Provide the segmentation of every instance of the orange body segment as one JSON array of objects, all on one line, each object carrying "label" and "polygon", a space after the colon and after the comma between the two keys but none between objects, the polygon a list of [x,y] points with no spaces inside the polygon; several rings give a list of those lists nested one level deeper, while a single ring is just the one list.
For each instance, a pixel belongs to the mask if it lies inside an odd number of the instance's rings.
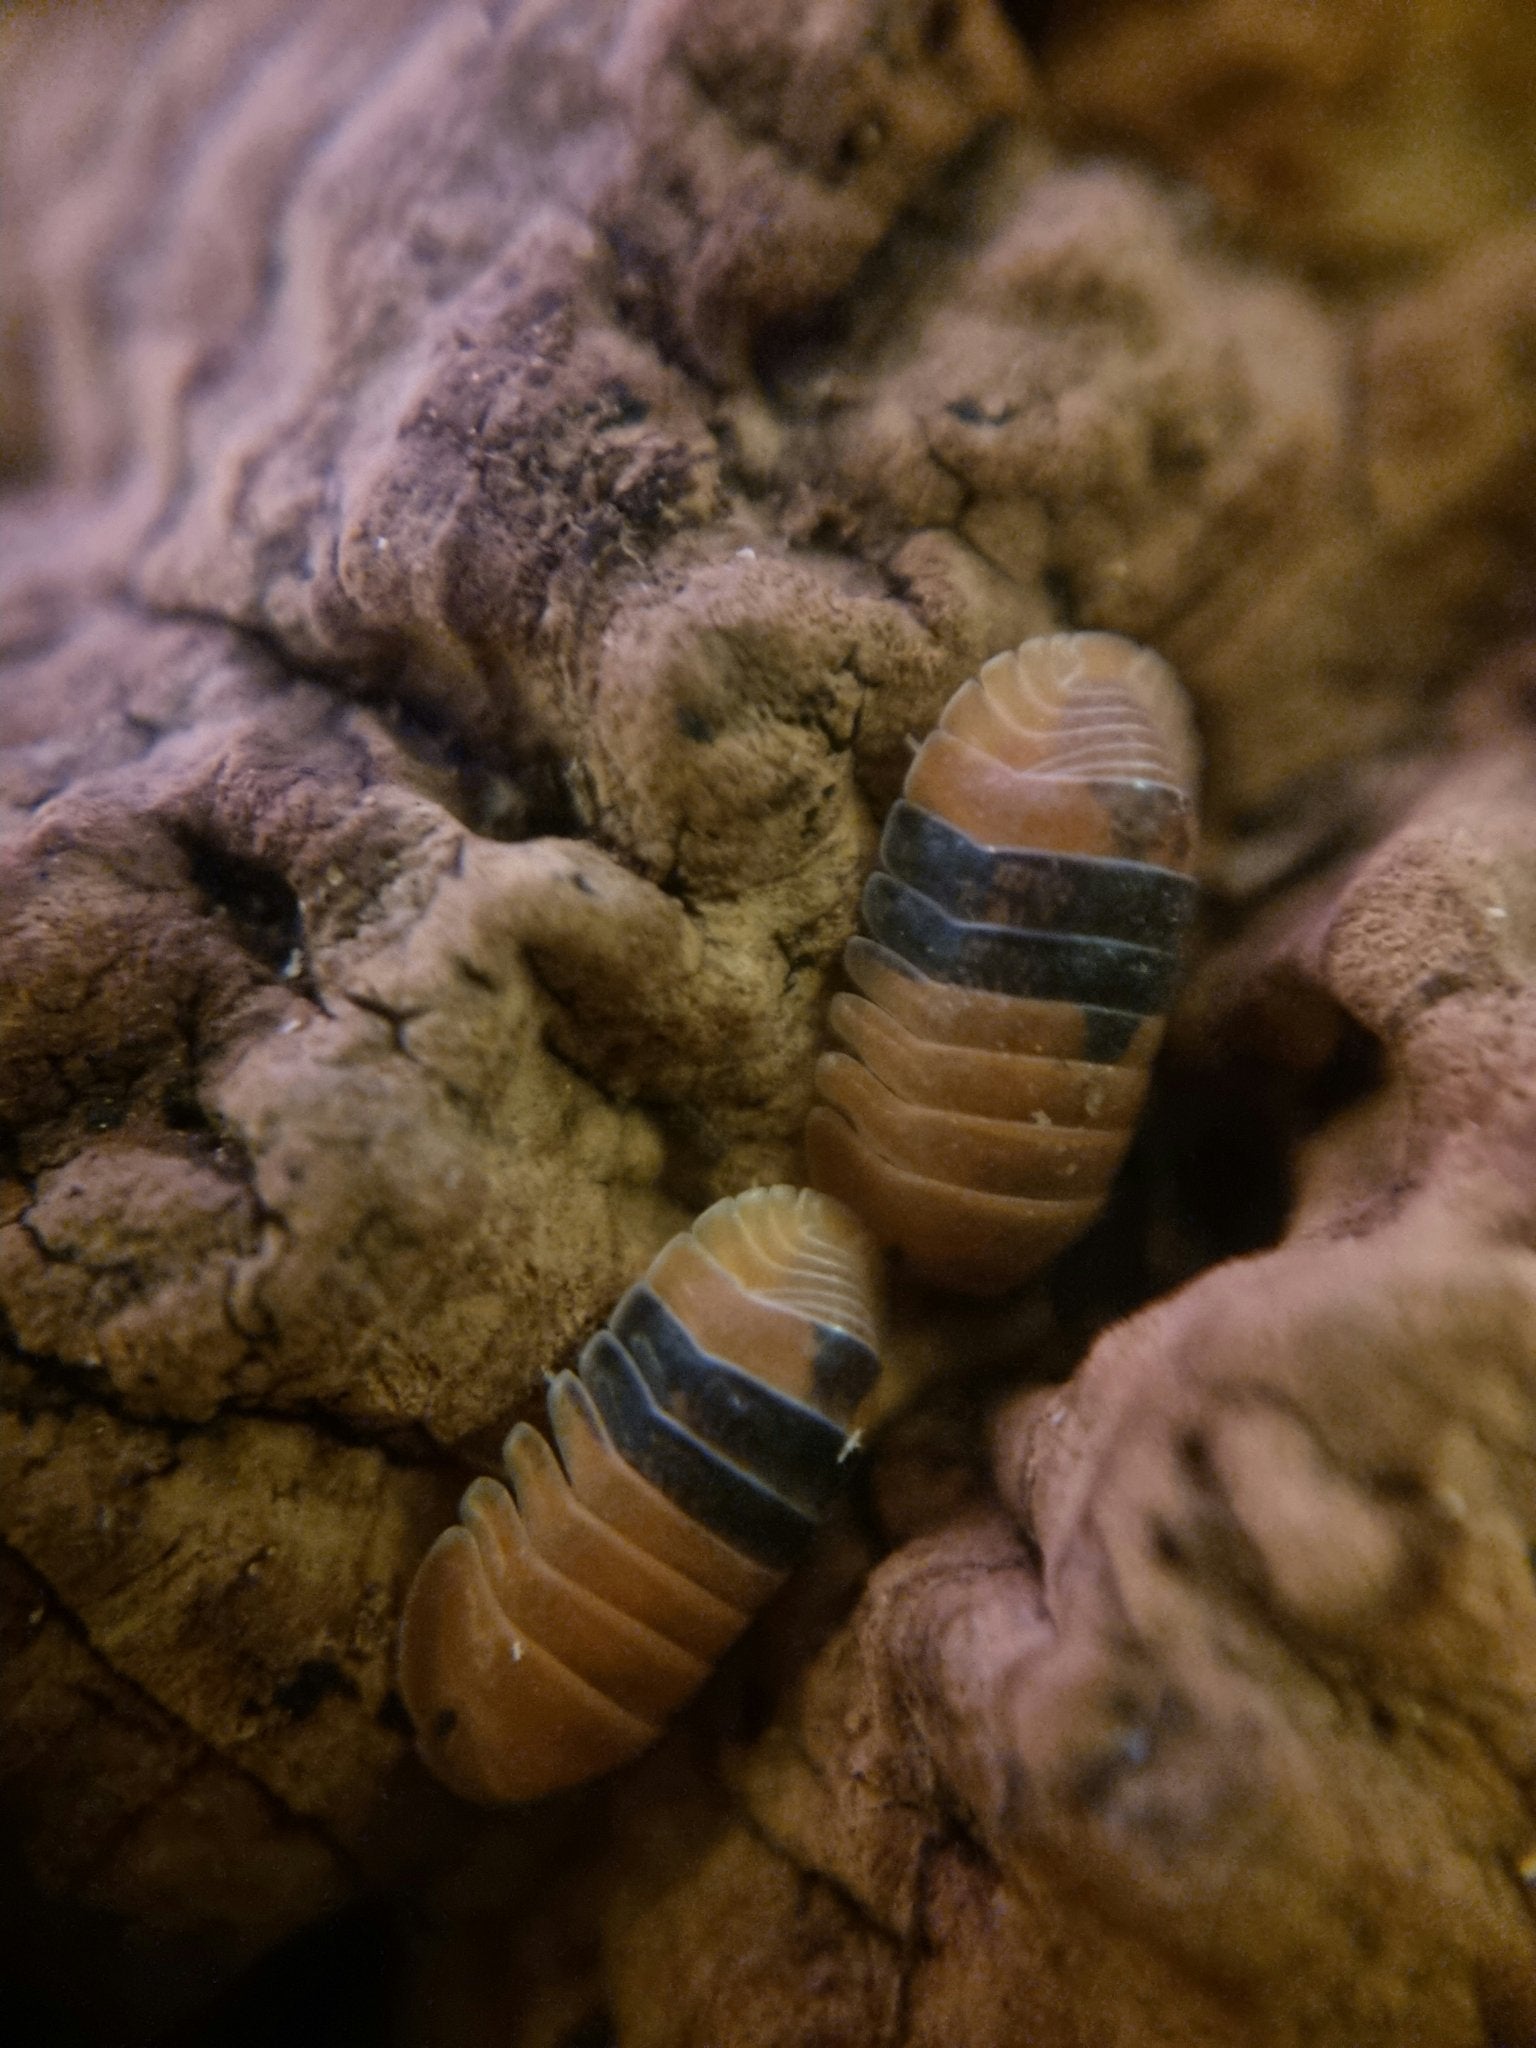
[{"label": "orange body segment", "polygon": [[[1099,747],[1109,727],[1134,733],[1138,749],[1152,752],[1158,764],[1157,779],[1192,793],[1198,777],[1198,751],[1186,698],[1172,670],[1157,654],[1118,635],[1100,632],[1046,635],[988,659],[978,672],[976,682],[1016,736],[1030,738],[1037,750],[1030,758],[1053,772],[1070,773],[1085,739]],[[1130,768],[1115,769],[1123,779],[1131,774]]]},{"label": "orange body segment", "polygon": [[1140,861],[1167,868],[1184,868],[1192,845],[1192,808],[1164,785],[1145,781],[1119,785],[1020,772],[941,730],[931,735],[919,751],[905,782],[905,794],[912,803],[942,818],[985,847],[1020,847]]},{"label": "orange body segment", "polygon": [[818,1063],[817,1080],[822,1099],[844,1114],[872,1149],[894,1164],[923,1177],[999,1194],[1047,1198],[1102,1196],[1120,1162],[1128,1134],[1057,1126],[1020,1119],[981,1118],[903,1101],[862,1064],[846,1054],[829,1053]]},{"label": "orange body segment", "polygon": [[1037,1114],[1053,1125],[1124,1131],[1134,1124],[1146,1095],[1147,1069],[940,1044],[917,1038],[885,1010],[858,996],[840,995],[831,1003],[830,1027],[881,1082],[906,1101],[975,1116],[1029,1117]]},{"label": "orange body segment", "polygon": [[1071,752],[1063,751],[1055,734],[1043,729],[1027,730],[1015,724],[978,680],[962,686],[943,713],[940,730],[989,754],[1013,770],[1023,772],[1043,770],[1088,779],[1100,775],[1136,780],[1166,780],[1168,764],[1144,715],[1131,715],[1111,701],[1090,719],[1079,720]]},{"label": "orange body segment", "polygon": [[508,1490],[492,1479],[473,1481],[461,1508],[461,1520],[479,1546],[487,1574],[503,1610],[517,1632],[535,1642],[635,1717],[660,1725],[703,1681],[709,1667],[552,1567],[533,1549]]},{"label": "orange body segment", "polygon": [[538,1555],[559,1573],[665,1637],[694,1658],[712,1664],[740,1632],[746,1619],[741,1612],[650,1554],[585,1508],[573,1493],[558,1460],[544,1436],[525,1423],[509,1434],[503,1456],[524,1528]]},{"label": "orange body segment", "polygon": [[439,1537],[415,1576],[402,1621],[401,1689],[416,1722],[418,1746],[434,1771],[451,1789],[472,1800],[513,1801],[543,1796],[628,1761],[655,1740],[656,1727],[622,1709],[512,1627],[491,1587],[478,1546],[466,1530],[455,1525]]},{"label": "orange body segment", "polygon": [[1100,1209],[1100,1197],[1084,1201],[1050,1201],[994,1194],[922,1178],[879,1158],[838,1111],[817,1107],[808,1118],[806,1144],[814,1184],[857,1204],[861,1214],[884,1241],[899,1247],[917,1277],[979,1293],[999,1292],[1017,1283],[1019,1273],[1031,1271],[1078,1238]]},{"label": "orange body segment", "polygon": [[869,1344],[873,1338],[874,1307],[879,1284],[871,1245],[862,1229],[851,1241],[824,1225],[828,1211],[812,1211],[819,1228],[787,1231],[786,1204],[764,1198],[794,1193],[802,1206],[817,1199],[804,1191],[754,1190],[736,1202],[717,1204],[694,1225],[699,1244],[746,1290],[817,1321],[833,1324]]}]

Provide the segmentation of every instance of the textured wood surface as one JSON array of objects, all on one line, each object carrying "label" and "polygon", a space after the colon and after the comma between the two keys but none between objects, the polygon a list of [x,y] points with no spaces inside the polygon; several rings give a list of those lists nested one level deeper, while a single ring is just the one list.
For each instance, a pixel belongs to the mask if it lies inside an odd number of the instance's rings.
[{"label": "textured wood surface", "polygon": [[[1309,902],[1348,959],[1406,962],[1391,1008],[1434,980],[1420,1047],[1475,1149],[1491,1049],[1456,1007],[1497,907],[1523,932],[1517,877],[1471,815],[1442,834],[1466,869],[1405,868],[1397,908],[1326,922],[1326,866],[1380,842],[1412,781],[1436,768],[1435,694],[1506,627],[1529,553],[1533,237],[1523,192],[1468,173],[1520,67],[1429,36],[1431,0],[1369,11],[1371,60],[1314,94],[1316,38],[1264,35],[1268,63],[1318,115],[1297,147],[1320,165],[1380,83],[1384,163],[1429,135],[1456,217],[1350,276],[1176,179],[1198,162],[1130,120],[1137,162],[1076,141],[1051,11],[972,0],[217,1],[9,9],[0,30],[0,362],[0,1518],[0,1772],[18,1890],[13,1962],[144,2032],[286,1935],[385,1885],[486,1936],[477,1985],[509,1959],[503,2032],[583,2018],[601,1908],[609,1795],[512,1826],[481,1825],[427,1783],[390,1686],[406,1583],[453,1503],[666,1239],[711,1200],[752,1183],[794,1179],[835,973],[910,747],[987,654],[1037,633],[1092,626],[1156,645],[1189,687],[1208,758],[1204,865],[1217,939],[1254,945]],[[633,2040],[758,2039],[809,2002],[829,2039],[876,2040],[976,2014],[999,1953],[1035,1960],[996,1992],[999,2037],[1140,2042],[1175,2012],[1159,1910],[1126,1935],[1152,1988],[1138,2003],[1100,1962],[1124,1897],[1056,1937],[1080,1852],[997,1882],[960,1798],[943,1805],[950,1855],[867,1829],[849,1773],[878,1771],[883,1727],[753,1830],[683,1798],[677,1759],[739,1757],[874,1554],[960,1515],[986,1403],[964,1389],[885,1442],[855,1505],[628,1787],[665,1851],[642,1931],[609,1921],[607,1974]],[[1354,1048],[1316,964],[1289,971],[1171,1125],[1158,1116],[1119,1213],[1040,1297],[987,1315],[909,1299],[890,1361],[894,1386],[973,1369],[1068,1372],[1083,1330],[1189,1270],[1241,1246],[1292,1171],[1293,1099],[1331,1116]],[[1215,125],[1250,108],[1240,8],[1210,3],[1155,67],[1101,63],[1163,104],[1177,72]],[[903,1920],[823,1869],[822,1797],[923,1904]],[[1405,1881],[1371,1892],[1382,1954],[1405,1955],[1450,1896]],[[1346,1117],[1374,1151],[1363,1203],[1397,1200],[1400,1133]],[[1391,1877],[1393,1789],[1351,1823]],[[1475,1934],[1493,2038],[1512,1949]],[[1290,1855],[1280,1827],[1246,1837],[1231,1883]],[[962,1559],[954,1573],[956,1646],[992,1566]],[[1274,1980],[1297,2012],[1326,1973],[1305,1954]],[[1424,125],[1424,95],[1451,92],[1467,117]],[[1490,1770],[1477,1721],[1439,1731]],[[720,1933],[731,1900],[752,1901],[750,1938]],[[1129,1483],[1085,1452],[1085,1493]],[[1275,1698],[1313,1682],[1274,1651]],[[724,1824],[715,1885],[689,1874]],[[642,1998],[643,1945],[672,1972]],[[1467,875],[1509,875],[1504,905]],[[1317,1766],[1298,1737],[1291,1790]]]}]

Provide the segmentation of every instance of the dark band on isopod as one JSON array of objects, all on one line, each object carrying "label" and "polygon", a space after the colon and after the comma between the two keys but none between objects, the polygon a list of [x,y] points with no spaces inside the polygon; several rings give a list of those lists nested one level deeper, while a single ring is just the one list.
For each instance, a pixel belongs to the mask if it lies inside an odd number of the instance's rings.
[{"label": "dark band on isopod", "polygon": [[589,1342],[578,1363],[579,1375],[595,1402],[618,1450],[631,1466],[674,1503],[729,1544],[766,1566],[786,1570],[795,1562],[815,1529],[815,1520],[756,1477],[711,1448],[659,1407],[629,1351],[606,1331]]},{"label": "dark band on isopod", "polygon": [[864,925],[871,935],[929,977],[946,983],[1039,1000],[1080,1002],[1146,1016],[1165,1010],[1179,972],[1177,954],[1091,936],[963,922],[948,916],[933,900],[889,875],[871,875],[863,896]]},{"label": "dark band on isopod", "polygon": [[842,1428],[748,1372],[699,1348],[684,1326],[643,1283],[629,1290],[610,1318],[610,1331],[629,1353],[661,1408],[709,1448],[809,1515],[822,1515],[842,1480],[846,1437]]},{"label": "dark band on isopod", "polygon": [[850,1419],[877,1381],[881,1370],[879,1357],[872,1348],[839,1328],[817,1321],[813,1331],[812,1385],[819,1406],[831,1417]]},{"label": "dark band on isopod", "polygon": [[890,811],[880,845],[880,859],[887,872],[914,887],[956,919],[974,923],[1061,931],[1175,951],[1194,913],[1198,886],[1186,875],[1147,864],[1101,857],[984,846],[934,815],[900,799]]}]

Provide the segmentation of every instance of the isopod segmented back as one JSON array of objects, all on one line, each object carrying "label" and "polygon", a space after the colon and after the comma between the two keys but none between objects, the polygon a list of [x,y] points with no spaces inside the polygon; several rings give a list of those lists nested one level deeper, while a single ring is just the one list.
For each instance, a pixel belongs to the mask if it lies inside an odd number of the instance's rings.
[{"label": "isopod segmented back", "polygon": [[974,1292],[1002,1292],[1068,1245],[1096,1215],[1129,1142],[1176,979],[1182,938],[1192,914],[1197,750],[1187,703],[1172,670],[1155,654],[1111,633],[1074,633],[1040,637],[990,661],[957,691],[913,761],[863,898],[863,934],[848,943],[844,965],[858,992],[835,998],[830,1023],[848,1050],[823,1057],[806,1141],[813,1183],[848,1202],[918,1276]]},{"label": "isopod segmented back", "polygon": [[509,1485],[477,1478],[462,1498],[459,1523],[440,1536],[416,1573],[401,1625],[400,1680],[424,1758],[448,1785],[468,1798],[504,1802],[534,1798],[613,1768],[647,1747],[794,1562],[844,1477],[854,1413],[878,1373],[879,1250],[841,1204],[808,1190],[761,1188],[716,1205],[664,1248],[570,1370],[551,1380],[547,1408],[557,1451],[527,1423],[512,1429],[502,1452]]}]

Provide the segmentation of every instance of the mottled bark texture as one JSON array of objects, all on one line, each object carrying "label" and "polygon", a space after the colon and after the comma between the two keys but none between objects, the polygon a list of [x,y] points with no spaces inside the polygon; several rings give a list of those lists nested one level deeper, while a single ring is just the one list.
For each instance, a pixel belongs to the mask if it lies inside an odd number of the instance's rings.
[{"label": "mottled bark texture", "polygon": [[1536,178],[1536,127],[1528,116],[1536,79],[1536,46],[1523,0],[1197,0],[1046,0],[1020,9],[1048,17],[1043,64],[1053,100],[1076,139],[1141,151],[1202,185],[1241,231],[1303,263],[1333,291],[1351,295],[1389,275],[1439,261],[1525,204]]},{"label": "mottled bark texture", "polygon": [[[1151,641],[1186,675],[1208,744],[1212,875],[1240,894],[1297,854],[1368,827],[1368,763],[1419,728],[1433,687],[1490,638],[1528,539],[1536,231],[1485,210],[1444,261],[1345,318],[1308,287],[1232,251],[1196,196],[1067,148],[1015,27],[989,0],[220,0],[18,15],[0,31],[7,353],[35,372],[0,408],[6,473],[35,478],[0,509],[0,1147],[6,1803],[24,1867],[50,1893],[225,1967],[398,1865],[435,1808],[389,1694],[402,1587],[462,1480],[665,1236],[709,1197],[792,1176],[831,975],[906,750],[973,662],[1035,630],[1091,624]],[[1474,1996],[1501,1997],[1518,1950],[1515,1663],[1489,1616],[1517,1592],[1488,1573],[1520,1517],[1498,1463],[1520,1407],[1521,1230],[1467,1222],[1455,1272],[1415,1249],[1446,1180],[1337,1244],[1323,1224],[1111,1338],[1061,1407],[1004,1431],[1004,1508],[899,1554],[747,1786],[759,1818],[614,1948],[621,2007],[638,2042],[823,2038],[958,2038],[1148,2041],[1182,1998],[1210,2034],[1261,1980],[1380,2032],[1385,1990],[1465,2039]],[[1450,882],[1411,884],[1396,852],[1343,902],[1321,988],[1356,1009],[1392,961],[1426,959]],[[1419,1014],[1378,1006],[1396,1093],[1471,1087],[1453,1005],[1519,1003],[1475,985]],[[1360,1573],[1277,1556],[1311,1489],[1337,1507]],[[755,1949],[713,1937],[726,1885],[753,1915]],[[1383,1120],[1359,1203],[1401,1187]],[[1441,1395],[1467,1417],[1464,1461],[1440,1469]],[[1509,809],[1490,804],[1487,863],[1508,877]]]}]

